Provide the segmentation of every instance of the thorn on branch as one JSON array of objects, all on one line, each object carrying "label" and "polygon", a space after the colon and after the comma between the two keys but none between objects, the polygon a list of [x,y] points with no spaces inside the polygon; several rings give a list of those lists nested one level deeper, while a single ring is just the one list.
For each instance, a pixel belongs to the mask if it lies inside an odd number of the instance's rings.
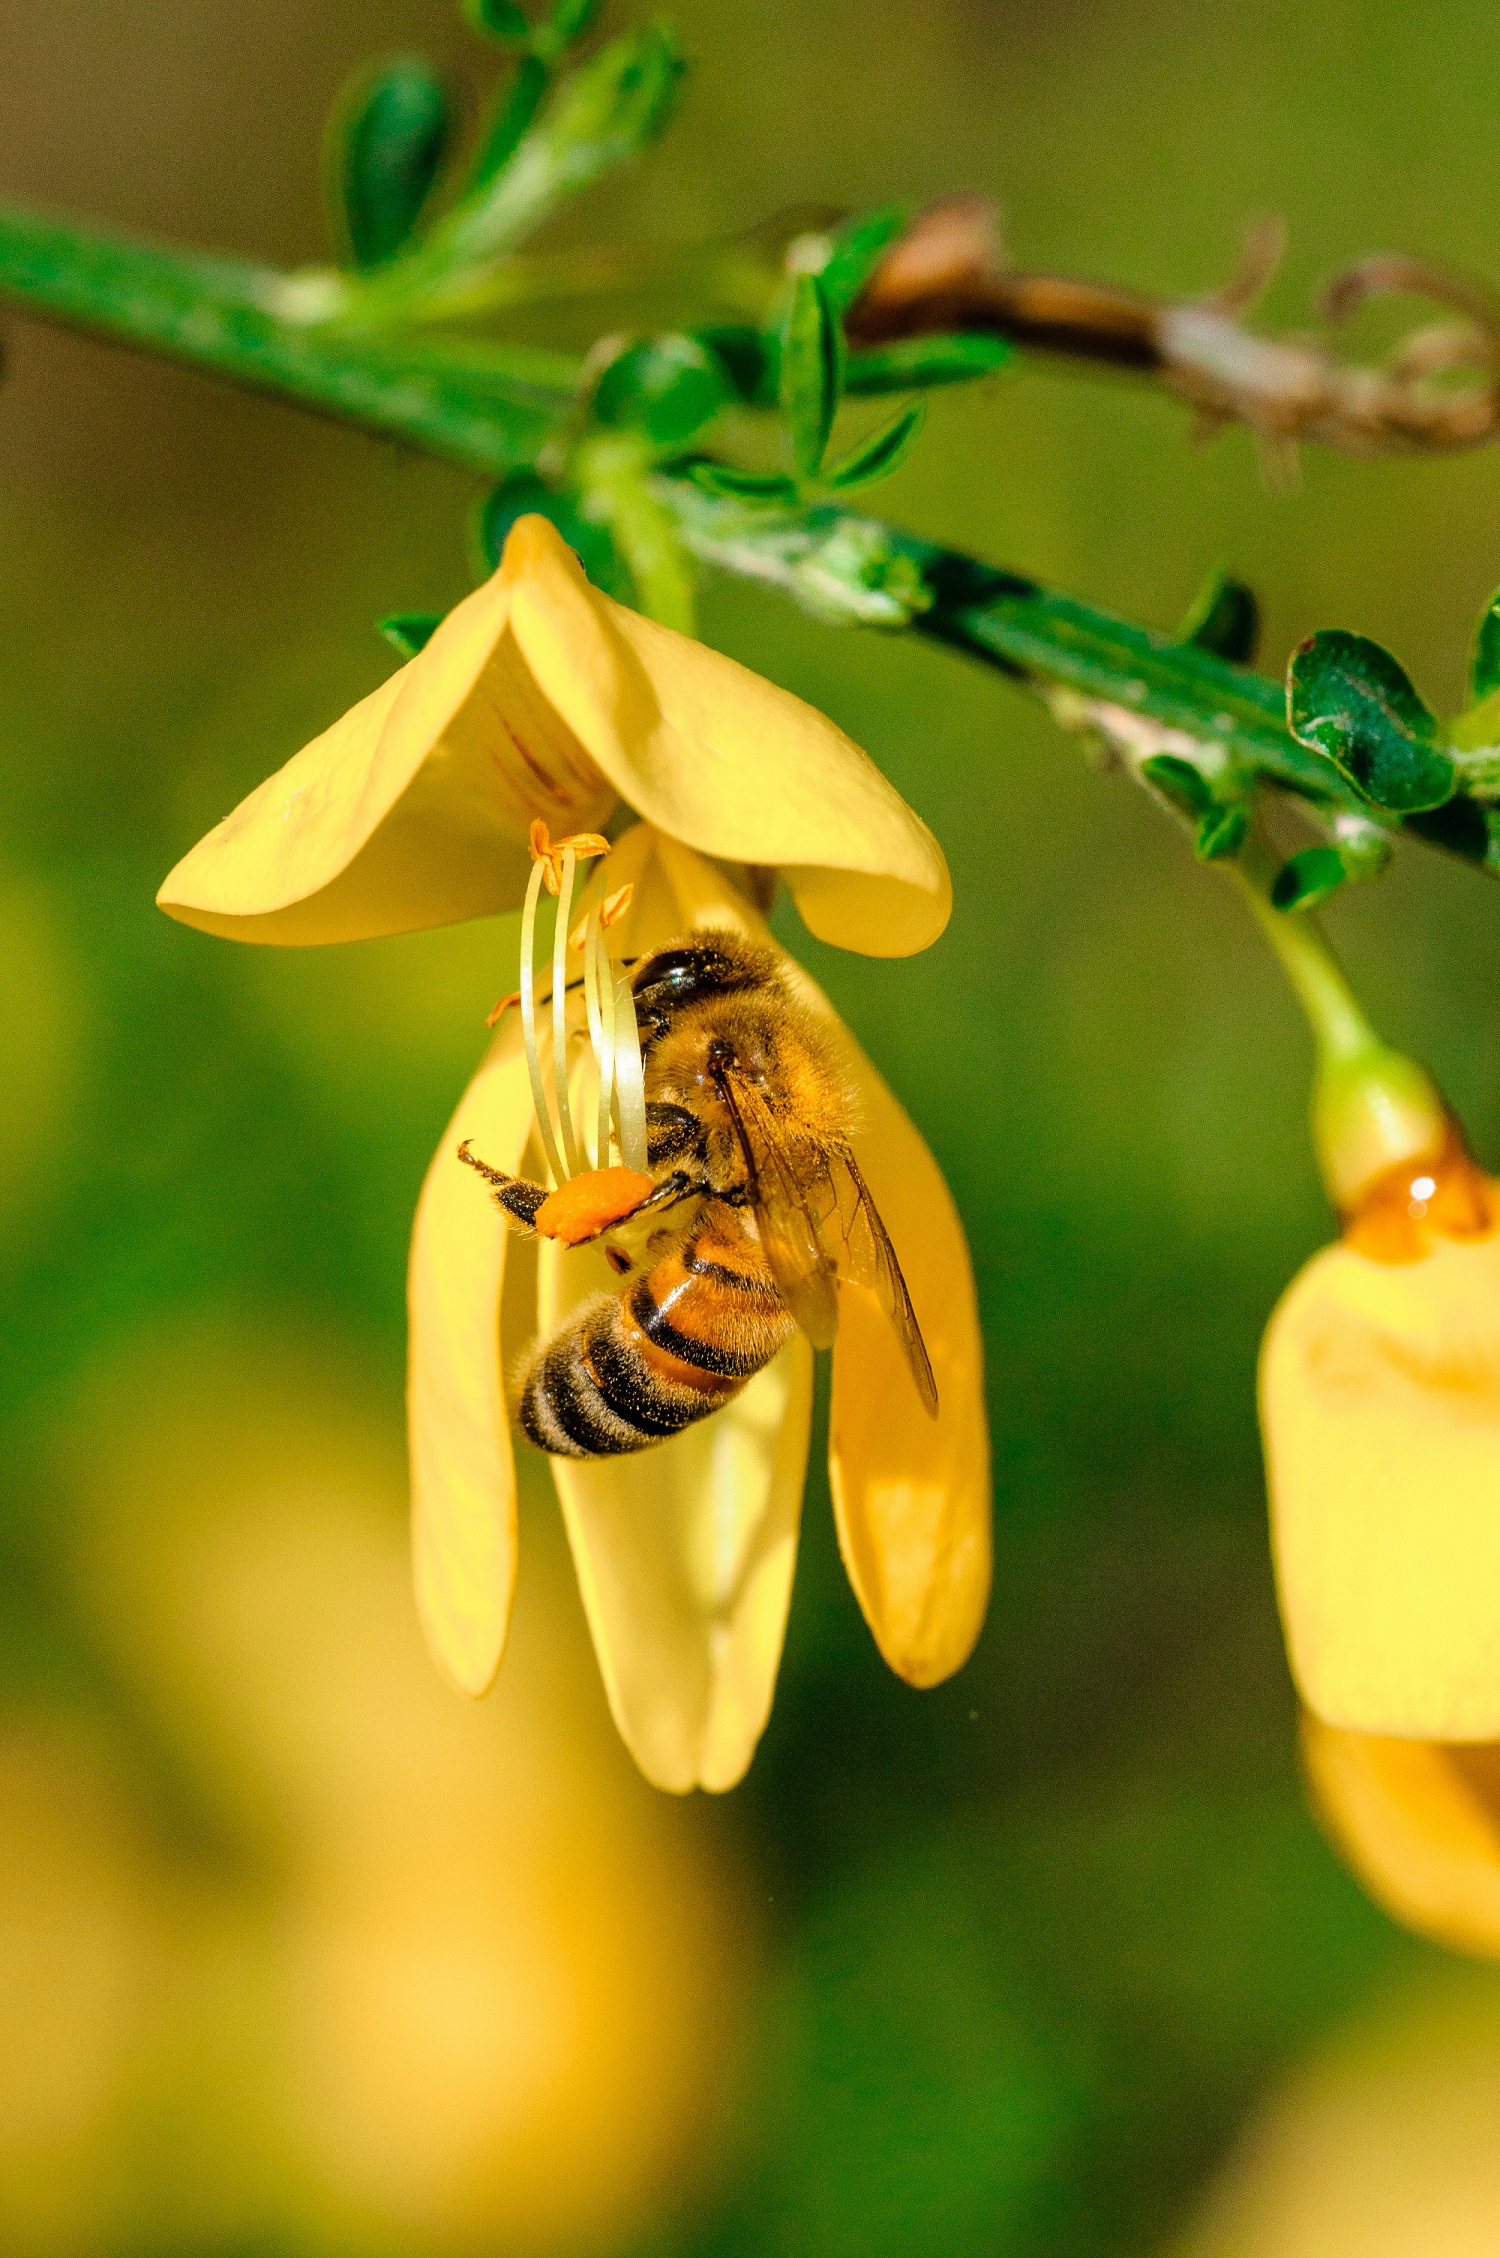
[{"label": "thorn on branch", "polygon": [[1319,311],[1325,323],[1342,323],[1375,296],[1398,294],[1424,298],[1463,319],[1415,329],[1378,365],[1339,361],[1319,340],[1266,338],[1245,327],[1242,318],[1273,276],[1285,242],[1279,221],[1253,222],[1230,280],[1205,298],[1174,300],[1068,277],[1024,272],[1007,264],[992,207],[982,196],[946,198],[919,214],[883,257],[846,319],[850,342],[870,346],[930,334],[976,332],[1000,336],[1025,347],[1154,376],[1192,407],[1196,434],[1210,435],[1232,420],[1252,429],[1273,484],[1285,485],[1294,474],[1295,448],[1306,442],[1357,456],[1443,452],[1480,445],[1500,436],[1500,299],[1480,282],[1422,259],[1387,253],[1364,258],[1334,278],[1321,295]]}]

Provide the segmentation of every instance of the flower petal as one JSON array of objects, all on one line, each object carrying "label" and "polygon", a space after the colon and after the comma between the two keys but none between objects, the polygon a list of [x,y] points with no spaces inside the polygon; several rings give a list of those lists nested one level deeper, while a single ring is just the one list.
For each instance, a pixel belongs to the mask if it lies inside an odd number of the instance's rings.
[{"label": "flower petal", "polygon": [[409,1268],[409,1436],[411,1459],[414,1564],[419,1611],[430,1645],[444,1673],[462,1690],[477,1697],[488,1689],[500,1664],[514,1583],[516,1546],[515,1475],[502,1382],[499,1310],[510,1230],[479,1179],[456,1161],[457,1148],[467,1137],[484,1160],[508,1173],[516,1171],[533,1126],[531,1095],[516,1015],[504,1024],[458,1107],[430,1166],[417,1210]]},{"label": "flower petal", "polygon": [[[728,1789],[744,1775],[769,1715],[790,1598],[811,1419],[813,1356],[800,1334],[723,1409],[686,1432],[636,1455],[597,1461],[551,1460],[581,1590],[613,1716],[646,1777],[671,1792]],[[610,941],[622,957],[662,947],[695,924],[759,922],[722,875],[704,860],[640,825],[629,831],[591,883],[593,893],[634,885],[632,904]],[[543,1243],[539,1251],[541,1328],[549,1333],[576,1302],[619,1285],[597,1248]],[[575,1109],[587,1119],[595,1094],[592,1061],[584,1058],[575,1077]]]},{"label": "flower petal", "polygon": [[159,891],[158,904],[182,922],[239,940],[315,945],[441,925],[519,905],[529,870],[528,828],[535,816],[559,830],[597,829],[614,803],[615,793],[538,687],[510,631],[513,574],[505,566],[450,613],[420,653],[252,793],[178,864]]},{"label": "flower petal", "polygon": [[858,746],[816,709],[719,653],[623,607],[591,585],[557,531],[540,516],[519,519],[507,542],[506,564],[514,567],[514,631],[537,680],[619,795],[659,830],[712,857],[781,868],[807,924],[820,938],[874,955],[901,956],[925,947],[942,932],[951,910],[951,887],[943,855],[932,835]]},{"label": "flower petal", "polygon": [[[590,1628],[616,1726],[648,1780],[671,1792],[729,1789],[744,1775],[769,1716],[790,1598],[811,1418],[813,1356],[800,1334],[719,1413],[648,1451],[610,1461],[552,1461],[554,1474]],[[567,1254],[550,1244],[541,1251],[543,1276]],[[589,1265],[589,1290],[600,1283]]]},{"label": "flower petal", "polygon": [[898,1254],[933,1366],[940,1412],[934,1421],[922,1406],[894,1329],[872,1294],[848,1283],[840,1288],[839,1331],[834,1345],[829,1470],[840,1549],[858,1600],[884,1659],[914,1686],[928,1687],[950,1676],[968,1658],[982,1627],[990,1589],[992,1496],[981,1339],[967,1243],[948,1188],[923,1139],[852,1038],[841,1030],[863,1123],[854,1140],[856,1158]]},{"label": "flower petal", "polygon": [[1287,1291],[1268,1326],[1261,1364],[1261,1404],[1280,1598],[1294,1673],[1307,1705],[1329,1723],[1368,1733],[1450,1741],[1500,1739],[1500,1234],[1472,1241],[1438,1240],[1419,1261],[1388,1265],[1338,1245],[1315,1256]]},{"label": "flower petal", "polygon": [[[991,1488],[980,1335],[967,1247],[951,1196],[923,1140],[809,976],[783,956],[786,973],[807,1004],[828,1026],[859,1099],[862,1124],[854,1140],[857,1159],[896,1247],[934,1365],[942,1408],[936,1422],[923,1409],[893,1327],[872,1296],[852,1285],[842,1286],[834,1374],[830,1470],[841,1551],[863,1611],[886,1661],[913,1685],[932,1685],[954,1672],[970,1653],[984,1618],[990,1583]],[[658,947],[698,924],[727,924],[757,940],[776,945],[762,919],[714,866],[677,842],[640,828],[622,841],[606,882],[629,876],[637,889],[619,945],[626,954]]]},{"label": "flower petal", "polygon": [[1335,1728],[1310,1715],[1303,1720],[1303,1755],[1312,1794],[1332,1837],[1371,1895],[1401,1922],[1449,1947],[1500,1958],[1500,1743],[1459,1745],[1367,1735]]}]

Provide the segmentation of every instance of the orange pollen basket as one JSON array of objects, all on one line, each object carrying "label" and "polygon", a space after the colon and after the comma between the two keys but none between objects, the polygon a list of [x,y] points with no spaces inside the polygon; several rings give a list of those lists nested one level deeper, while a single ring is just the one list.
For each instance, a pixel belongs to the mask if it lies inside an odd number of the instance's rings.
[{"label": "orange pollen basket", "polygon": [[1406,1264],[1421,1260],[1437,1237],[1460,1241],[1488,1236],[1499,1222],[1491,1183],[1470,1156],[1456,1123],[1451,1122],[1443,1145],[1431,1155],[1403,1162],[1376,1178],[1344,1220],[1344,1242],[1355,1251],[1384,1264]]},{"label": "orange pollen basket", "polygon": [[590,1171],[568,1178],[549,1195],[536,1212],[534,1226],[539,1235],[553,1238],[569,1246],[594,1238],[635,1211],[655,1187],[650,1175],[623,1166]]}]

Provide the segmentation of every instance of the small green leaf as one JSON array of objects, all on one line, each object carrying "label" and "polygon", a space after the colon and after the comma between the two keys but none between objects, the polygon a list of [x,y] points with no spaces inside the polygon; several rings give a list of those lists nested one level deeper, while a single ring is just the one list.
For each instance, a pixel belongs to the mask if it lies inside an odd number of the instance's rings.
[{"label": "small green leaf", "polygon": [[819,278],[805,273],[793,277],[780,333],[779,380],[780,404],[789,426],[793,464],[800,478],[812,479],[822,464],[842,390],[843,340],[840,323]]},{"label": "small green leaf", "polygon": [[1323,754],[1372,804],[1404,815],[1442,805],[1456,789],[1454,762],[1438,743],[1438,725],[1396,660],[1378,644],[1345,630],[1326,630],[1313,635],[1294,653],[1287,675],[1288,727],[1298,741]]},{"label": "small green leaf", "polygon": [[594,415],[602,425],[637,429],[656,446],[676,446],[691,437],[716,415],[733,397],[721,360],[696,339],[686,335],[670,335],[641,342],[618,356],[602,373],[593,400]]},{"label": "small green leaf", "polygon": [[1140,763],[1142,776],[1188,818],[1196,822],[1207,816],[1213,806],[1212,790],[1200,770],[1187,760],[1173,755],[1161,754],[1147,757]]},{"label": "small green leaf", "polygon": [[729,499],[764,505],[784,505],[796,501],[799,490],[797,481],[781,475],[752,473],[707,459],[700,459],[687,466],[693,482],[707,493]]},{"label": "small green leaf", "polygon": [[919,400],[899,413],[849,453],[826,474],[826,485],[839,492],[850,492],[867,486],[890,475],[900,465],[921,431],[926,415],[925,403]]},{"label": "small green leaf", "polygon": [[1306,910],[1326,898],[1344,882],[1346,874],[1342,858],[1334,847],[1319,844],[1303,850],[1283,864],[1271,887],[1271,902],[1280,911]]},{"label": "small green leaf", "polygon": [[503,480],[480,505],[475,525],[475,543],[483,569],[493,571],[498,564],[507,536],[517,519],[531,512],[547,517],[573,549],[592,582],[611,593],[617,593],[624,583],[619,560],[609,528],[583,515],[572,495],[547,486],[535,472],[523,469]]},{"label": "small green leaf", "polygon": [[[534,230],[557,206],[633,159],[665,127],[684,65],[673,34],[666,25],[652,25],[611,42],[565,76],[507,160],[445,211],[422,247],[422,272],[407,281],[440,292]],[[504,112],[492,130],[498,147]]]},{"label": "small green leaf", "polygon": [[1215,807],[1204,815],[1197,827],[1193,849],[1198,859],[1206,863],[1230,858],[1237,854],[1243,843],[1248,829],[1248,811],[1241,804]]},{"label": "small green leaf", "polygon": [[868,396],[897,391],[930,388],[978,379],[1015,360],[1015,348],[1004,339],[975,333],[903,339],[879,348],[849,354],[845,369],[845,396]]},{"label": "small green leaf", "polygon": [[340,99],[331,118],[326,143],[325,172],[335,232],[357,266],[368,269],[390,259],[406,244],[437,174],[450,137],[450,110],[442,80],[425,60],[410,56],[393,59],[356,80]]},{"label": "small green leaf", "polygon": [[1208,576],[1179,628],[1176,639],[1242,666],[1253,662],[1258,639],[1260,620],[1258,600],[1246,584],[1217,569]]},{"label": "small green leaf", "polygon": [[832,312],[840,319],[859,295],[890,244],[901,234],[908,221],[908,208],[894,203],[848,220],[834,233],[830,254],[819,275]]},{"label": "small green leaf", "polygon": [[378,631],[404,658],[409,659],[423,649],[441,622],[443,614],[403,613],[389,616],[378,622]]},{"label": "small green leaf", "polygon": [[1500,590],[1490,598],[1478,623],[1471,662],[1471,701],[1477,704],[1500,688]]},{"label": "small green leaf", "polygon": [[466,193],[472,193],[486,186],[509,161],[530,128],[548,87],[548,72],[545,63],[532,53],[522,57],[481,139],[468,178]]},{"label": "small green leaf", "polygon": [[559,54],[587,29],[597,10],[598,0],[556,0],[548,19],[542,39],[553,56]]},{"label": "small green leaf", "polygon": [[744,404],[773,405],[776,397],[775,360],[775,339],[748,324],[705,325],[689,333],[717,359],[735,396]]},{"label": "small green leaf", "polygon": [[525,44],[532,38],[532,26],[524,10],[513,0],[463,0],[463,13],[472,28],[484,35],[508,44]]}]

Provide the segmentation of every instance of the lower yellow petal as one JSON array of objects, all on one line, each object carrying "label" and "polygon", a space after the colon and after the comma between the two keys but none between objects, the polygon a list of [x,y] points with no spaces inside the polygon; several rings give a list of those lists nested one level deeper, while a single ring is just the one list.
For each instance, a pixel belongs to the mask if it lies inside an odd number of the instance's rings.
[{"label": "lower yellow petal", "polygon": [[[841,1287],[838,1337],[834,1352],[830,1472],[841,1552],[857,1596],[885,1660],[910,1684],[929,1687],[952,1674],[969,1655],[983,1623],[990,1588],[992,1499],[981,1340],[967,1246],[951,1196],[922,1138],[811,979],[785,957],[784,968],[797,993],[828,1027],[859,1100],[855,1154],[897,1250],[936,1373],[941,1409],[937,1422],[925,1413],[891,1323],[872,1296],[853,1284]],[[758,941],[775,944],[761,917],[715,866],[678,842],[642,828],[622,841],[607,875],[610,883],[629,875],[637,890],[619,945],[628,954],[657,947],[699,924],[726,924]]]},{"label": "lower yellow petal", "polygon": [[856,1595],[884,1659],[907,1682],[925,1688],[946,1679],[968,1658],[982,1626],[990,1590],[992,1497],[981,1338],[967,1245],[951,1196],[925,1142],[862,1052],[843,1034],[863,1123],[855,1139],[856,1158],[896,1248],[932,1363],[941,1407],[934,1422],[921,1404],[895,1332],[871,1292],[843,1286],[833,1368],[829,1469],[840,1548]]},{"label": "lower yellow petal", "polygon": [[[608,1460],[551,1462],[590,1627],[615,1722],[645,1776],[670,1792],[729,1789],[745,1774],[770,1712],[790,1598],[811,1419],[813,1356],[800,1334],[728,1406],[683,1433],[643,1452]],[[627,834],[593,882],[595,892],[633,884],[633,902],[611,941],[620,956],[634,957],[665,945],[697,924],[753,922],[755,914],[711,863],[640,825]],[[597,1248],[543,1243],[539,1251],[541,1328],[548,1334],[576,1302],[619,1285]],[[590,1119],[596,1088],[591,1060],[584,1059],[574,1080],[575,1113]]]},{"label": "lower yellow petal", "polygon": [[419,1612],[431,1647],[446,1675],[464,1692],[480,1696],[493,1681],[503,1648],[514,1582],[516,1550],[515,1473],[502,1385],[499,1310],[510,1231],[479,1178],[456,1160],[457,1146],[470,1138],[479,1157],[508,1173],[516,1170],[532,1127],[532,1104],[517,1014],[502,1027],[439,1145],[418,1204],[410,1260],[408,1406],[415,1574]]},{"label": "lower yellow petal", "polygon": [[1459,1745],[1368,1735],[1335,1728],[1310,1715],[1304,1719],[1302,1754],[1314,1799],[1334,1841],[1372,1896],[1402,1923],[1447,1946],[1500,1959],[1500,1743]]},{"label": "lower yellow petal", "polygon": [[1261,1404],[1279,1591],[1294,1674],[1307,1705],[1335,1726],[1422,1740],[1485,1741],[1500,1738],[1500,1240],[1437,1241],[1419,1261],[1389,1265],[1337,1245],[1315,1256],[1289,1288],[1268,1327],[1261,1365]]},{"label": "lower yellow petal", "polygon": [[744,1776],[769,1716],[790,1600],[811,1416],[813,1356],[800,1334],[724,1410],[653,1449],[612,1461],[553,1461],[553,1469],[586,1612],[615,1724],[645,1776],[666,1791],[727,1790]]}]

